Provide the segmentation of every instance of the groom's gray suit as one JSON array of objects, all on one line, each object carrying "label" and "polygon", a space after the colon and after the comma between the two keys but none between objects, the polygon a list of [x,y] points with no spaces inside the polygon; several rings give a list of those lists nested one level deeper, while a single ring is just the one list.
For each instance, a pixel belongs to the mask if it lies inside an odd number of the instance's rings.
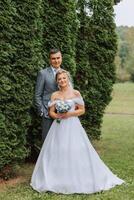
[{"label": "groom's gray suit", "polygon": [[49,67],[44,69],[43,69],[39,71],[37,78],[37,80],[35,90],[35,104],[37,108],[38,112],[39,115],[42,116],[42,140],[44,141],[46,137],[50,127],[53,121],[53,120],[48,114],[48,103],[50,100],[52,93],[58,90],[58,88],[57,84],[55,80],[54,73],[51,67]]}]

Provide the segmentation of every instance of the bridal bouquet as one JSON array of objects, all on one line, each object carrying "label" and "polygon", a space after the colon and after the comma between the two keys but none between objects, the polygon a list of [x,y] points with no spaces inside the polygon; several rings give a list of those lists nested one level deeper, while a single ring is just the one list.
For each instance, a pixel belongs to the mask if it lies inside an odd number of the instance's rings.
[{"label": "bridal bouquet", "polygon": [[[57,113],[64,113],[68,112],[71,108],[71,107],[67,102],[63,101],[58,101],[55,106],[56,108]],[[61,119],[57,119],[57,123],[60,123]]]}]

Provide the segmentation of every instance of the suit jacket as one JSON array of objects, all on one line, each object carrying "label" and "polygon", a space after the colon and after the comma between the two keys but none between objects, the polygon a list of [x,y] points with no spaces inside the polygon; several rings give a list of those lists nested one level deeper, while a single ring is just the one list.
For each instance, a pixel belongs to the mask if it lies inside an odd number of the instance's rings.
[{"label": "suit jacket", "polygon": [[35,90],[35,106],[37,107],[38,113],[40,116],[42,113],[45,118],[50,118],[48,114],[48,103],[50,100],[52,93],[58,90],[58,86],[55,80],[55,78],[51,67],[49,67],[44,69],[43,69],[39,71],[37,78],[37,80]]}]

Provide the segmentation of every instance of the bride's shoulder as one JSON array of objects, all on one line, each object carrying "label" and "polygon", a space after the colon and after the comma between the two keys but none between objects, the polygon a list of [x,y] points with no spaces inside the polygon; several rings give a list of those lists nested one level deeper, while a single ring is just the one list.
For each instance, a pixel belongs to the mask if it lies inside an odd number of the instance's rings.
[{"label": "bride's shoulder", "polygon": [[74,90],[74,97],[75,95],[74,101],[77,105],[81,105],[84,106],[84,101],[79,91],[78,90]]},{"label": "bride's shoulder", "polygon": [[77,97],[81,97],[81,95],[79,91],[77,90],[72,91],[74,92],[74,96]]},{"label": "bride's shoulder", "polygon": [[48,106],[49,108],[55,105],[55,103],[56,103],[59,96],[59,94],[57,90],[56,92],[52,93],[50,101],[48,102]]},{"label": "bride's shoulder", "polygon": [[55,91],[57,92],[52,93],[51,98],[51,100],[56,100],[59,96],[59,91]]}]

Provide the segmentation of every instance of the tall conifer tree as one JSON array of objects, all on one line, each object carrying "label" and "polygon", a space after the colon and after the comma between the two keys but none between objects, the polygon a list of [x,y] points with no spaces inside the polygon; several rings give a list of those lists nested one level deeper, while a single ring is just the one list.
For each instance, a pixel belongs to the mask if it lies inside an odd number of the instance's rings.
[{"label": "tall conifer tree", "polygon": [[76,86],[81,90],[85,100],[86,104],[86,113],[83,117],[83,122],[89,134],[92,138],[99,138],[101,133],[100,131],[104,110],[106,106],[109,102],[111,98],[110,95],[112,90],[112,86],[115,79],[114,61],[114,57],[116,52],[116,42],[115,25],[113,21],[113,4],[111,0],[92,0],[88,1],[82,0],[78,0],[78,10],[79,14],[80,25],[77,43],[77,65]]},{"label": "tall conifer tree", "polygon": [[[11,153],[10,152],[12,148],[10,144],[9,146],[10,140],[10,136],[8,128],[12,124],[9,124],[8,117],[9,114],[8,105],[10,101],[10,98],[12,81],[9,76],[10,76],[11,70],[11,62],[15,49],[14,47],[11,43],[12,35],[13,29],[12,31],[13,19],[12,17],[15,10],[13,7],[12,2],[9,0],[4,0],[6,1],[1,1],[0,5],[1,9],[0,21],[1,39],[0,46],[1,50],[0,59],[0,67],[1,65],[0,72],[0,153],[0,171],[4,165],[10,162],[11,157]],[[11,128],[14,129],[14,127]]]},{"label": "tall conifer tree", "polygon": [[63,66],[68,70],[74,75],[76,70],[75,55],[75,49],[77,32],[78,22],[77,24],[76,5],[76,1],[69,0],[65,1],[61,0],[45,0],[43,3],[44,14],[43,18],[44,24],[44,32],[43,36],[44,42],[43,46],[44,48],[44,59],[47,65],[48,57],[48,53],[51,48],[57,48],[61,49],[63,56]]},{"label": "tall conifer tree", "polygon": [[2,48],[2,60],[1,60],[3,68],[1,71],[2,79],[1,78],[2,87],[1,91],[2,95],[0,104],[1,112],[0,116],[2,119],[0,126],[2,135],[1,136],[1,141],[0,145],[1,151],[1,158],[0,162],[1,164],[0,169],[4,166],[25,158],[28,153],[26,146],[26,141],[27,129],[30,124],[30,118],[29,109],[32,104],[33,94],[33,90],[35,79],[36,74],[39,67],[43,65],[42,53],[41,46],[42,30],[42,26],[40,14],[41,10],[41,0],[35,0],[23,1],[15,0],[11,2],[10,0],[7,1],[5,0],[2,5],[3,11],[2,16],[4,20],[2,20]]}]

